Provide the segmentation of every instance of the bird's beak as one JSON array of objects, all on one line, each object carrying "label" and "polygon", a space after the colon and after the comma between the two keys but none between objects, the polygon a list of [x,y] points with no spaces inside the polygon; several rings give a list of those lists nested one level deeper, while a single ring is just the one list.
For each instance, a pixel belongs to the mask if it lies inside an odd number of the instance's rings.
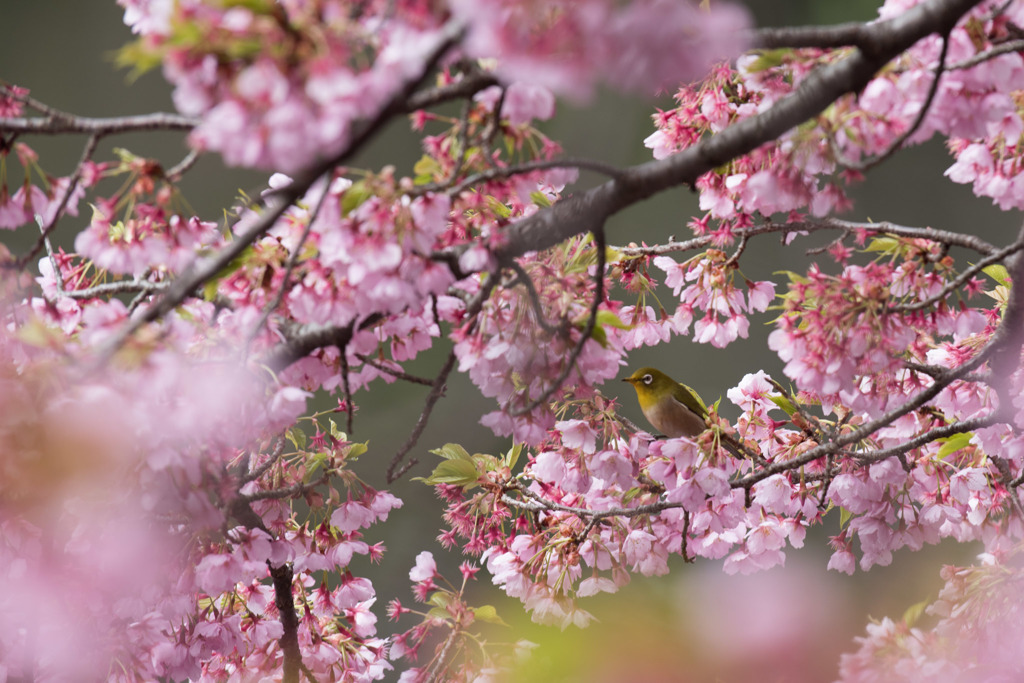
[{"label": "bird's beak", "polygon": [[632,377],[626,377],[628,378],[622,378],[621,381],[629,383],[633,384],[634,380]]}]

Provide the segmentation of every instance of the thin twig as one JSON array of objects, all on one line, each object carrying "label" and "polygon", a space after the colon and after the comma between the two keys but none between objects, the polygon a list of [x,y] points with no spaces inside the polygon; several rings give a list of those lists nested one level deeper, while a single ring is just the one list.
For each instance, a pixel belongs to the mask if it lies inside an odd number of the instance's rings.
[{"label": "thin twig", "polygon": [[[445,363],[439,371],[433,382],[422,411],[407,440],[392,458],[387,471],[386,481],[391,484],[418,462],[415,457],[398,470],[401,462],[418,441],[428,422],[434,406],[444,393],[448,376],[454,367],[456,356],[453,348]],[[467,305],[465,316],[467,328],[471,328],[477,324],[479,314],[491,290],[490,282],[497,276],[492,272],[485,275],[478,291]]]},{"label": "thin twig", "polygon": [[285,438],[278,438],[277,443],[272,451],[266,461],[250,472],[245,472],[241,473],[240,480],[243,485],[256,480],[263,476],[279,459],[284,450]]},{"label": "thin twig", "polygon": [[397,369],[389,367],[382,362],[366,354],[356,354],[357,358],[379,370],[397,379],[426,386],[432,386],[434,382],[433,379],[412,375]]},{"label": "thin twig", "polygon": [[513,497],[506,493],[502,495],[501,500],[505,504],[515,508],[530,511],[562,512],[575,515],[581,519],[595,519],[599,520],[612,517],[620,517],[629,518],[654,514],[670,509],[683,507],[683,503],[677,502],[662,501],[640,505],[628,508],[613,508],[602,510],[595,510],[564,505],[544,498],[525,488],[514,488],[529,500],[521,500]]},{"label": "thin twig", "polygon": [[888,448],[868,451],[853,451],[840,453],[864,463],[871,463],[906,454],[910,451],[931,442],[957,434],[966,433],[992,425],[998,422],[994,415],[987,416],[960,421],[932,429],[896,446]]},{"label": "thin twig", "polygon": [[981,52],[973,56],[947,66],[945,70],[949,71],[967,69],[1004,54],[1013,53],[1024,51],[1024,40],[1018,39],[1008,41],[997,45],[986,51]]},{"label": "thin twig", "polygon": [[300,482],[286,487],[276,489],[257,491],[250,494],[239,495],[237,499],[249,503],[261,500],[280,500],[289,499],[306,493],[327,482],[331,476],[327,473],[316,480],[308,483],[304,483]]},{"label": "thin twig", "polygon": [[409,112],[423,109],[454,100],[470,98],[478,92],[500,83],[494,75],[486,72],[476,71],[465,76],[458,81],[445,86],[441,86],[418,92],[408,97],[406,107]]},{"label": "thin twig", "polygon": [[431,666],[424,683],[433,683],[442,679],[439,677],[445,672],[451,653],[451,649],[460,632],[458,627],[453,626],[448,637]]},{"label": "thin twig", "polygon": [[200,152],[195,149],[191,149],[183,159],[176,165],[165,172],[164,176],[169,182],[173,183],[178,182],[181,178],[198,160],[200,156]]},{"label": "thin twig", "polygon": [[[830,217],[822,219],[805,218],[799,221],[784,223],[768,221],[758,225],[734,231],[733,235],[739,238],[756,236],[765,234],[838,230],[851,232],[862,231],[879,234],[888,234],[915,239],[922,239],[972,250],[984,255],[989,255],[998,251],[995,246],[974,235],[935,229],[904,226],[888,222],[855,222]],[[671,240],[662,244],[646,246],[614,246],[615,250],[627,257],[646,257],[705,249],[715,243],[715,237],[710,234],[682,241]]]},{"label": "thin twig", "polygon": [[[100,138],[99,134],[91,134],[83,149],[82,154],[74,171],[69,179],[67,187],[50,219],[44,226],[40,217],[36,217],[40,225],[41,233],[36,242],[30,250],[15,261],[14,268],[21,269],[38,254],[40,250],[46,247],[52,251],[52,246],[47,247],[48,238],[64,211],[81,178],[83,166],[94,154]],[[0,119],[0,126],[2,126],[2,119]]]},{"label": "thin twig", "polygon": [[454,350],[452,350],[437,375],[425,402],[424,406],[409,436],[392,458],[387,470],[386,481],[390,484],[399,478],[419,461],[415,457],[402,467],[398,469],[405,457],[417,443],[425,428],[435,405],[444,393],[448,377],[455,366],[456,356]]},{"label": "thin twig", "polygon": [[531,278],[518,262],[513,262],[509,267],[516,272],[517,278],[510,286],[521,285],[526,289],[530,303],[533,309],[537,323],[546,333],[553,335],[557,334],[560,330],[560,326],[551,324],[547,321],[539,295]]},{"label": "thin twig", "polygon": [[330,194],[329,182],[324,185],[324,190],[310,215],[297,244],[287,260],[280,286],[277,290],[273,299],[263,310],[259,319],[247,335],[244,346],[243,357],[248,357],[249,351],[253,342],[268,321],[271,315],[281,303],[288,288],[291,275],[297,263],[306,241],[311,232],[312,227],[318,216],[327,198]]},{"label": "thin twig", "polygon": [[52,245],[46,233],[46,227],[43,222],[41,215],[37,214],[35,218],[42,234],[42,239],[52,271],[54,275],[56,290],[59,296],[64,295],[64,283],[62,274],[54,253]]},{"label": "thin twig", "polygon": [[587,321],[576,344],[567,358],[559,375],[536,399],[530,401],[527,405],[509,412],[509,416],[516,417],[529,413],[545,402],[561,387],[575,367],[576,362],[582,352],[584,346],[591,336],[595,327],[600,306],[604,301],[604,283],[606,259],[606,245],[603,224],[593,230],[597,261],[595,276],[595,290]]},{"label": "thin twig", "polygon": [[355,405],[351,389],[350,376],[350,370],[347,353],[347,345],[339,348],[339,356],[341,377],[346,411],[346,430],[347,434],[352,435],[354,428],[354,419]]},{"label": "thin twig", "polygon": [[727,259],[723,265],[723,269],[727,269],[736,266],[740,257],[746,249],[750,236],[745,234],[740,236],[740,240],[734,253]]},{"label": "thin twig", "polygon": [[830,453],[837,453],[844,447],[861,441],[869,437],[880,429],[891,424],[901,417],[915,411],[924,406],[941,393],[950,383],[961,378],[986,361],[988,357],[1000,347],[999,329],[990,342],[970,359],[958,367],[950,369],[944,376],[937,378],[933,384],[899,406],[874,419],[868,421],[847,433],[837,437],[829,442],[817,445],[800,455],[787,461],[772,463],[760,471],[752,472],[733,483],[733,487],[741,487],[748,489],[757,483],[777,473],[793,469],[823,457]]},{"label": "thin twig", "polygon": [[481,137],[481,146],[483,150],[483,157],[487,163],[492,169],[497,167],[492,150],[494,141],[498,133],[501,129],[501,114],[508,90],[505,86],[500,89],[500,95],[495,103],[491,118],[486,128]]},{"label": "thin twig", "polygon": [[941,291],[926,299],[912,303],[890,305],[887,310],[888,313],[911,312],[927,308],[943,300],[960,287],[976,274],[988,266],[1024,249],[1024,242],[1017,241],[982,259],[962,272],[959,276],[943,287]]},{"label": "thin twig", "polygon": [[622,174],[623,170],[613,165],[596,160],[577,158],[560,158],[562,159],[539,160],[497,168],[493,168],[473,174],[465,178],[460,182],[450,187],[438,184],[429,184],[415,188],[415,194],[445,190],[449,196],[456,196],[478,184],[497,179],[505,179],[539,170],[546,170],[560,168],[588,170],[614,178]]}]

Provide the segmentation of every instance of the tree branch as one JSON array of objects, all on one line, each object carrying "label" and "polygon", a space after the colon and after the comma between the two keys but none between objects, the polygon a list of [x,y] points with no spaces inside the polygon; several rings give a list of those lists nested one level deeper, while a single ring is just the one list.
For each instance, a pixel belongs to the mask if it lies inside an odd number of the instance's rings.
[{"label": "tree branch", "polygon": [[495,257],[502,266],[526,252],[542,250],[582,233],[621,210],[668,188],[695,183],[701,175],[780,137],[789,130],[821,112],[841,96],[862,89],[884,65],[925,36],[935,33],[944,34],[952,28],[963,14],[977,4],[980,0],[933,0],[921,4],[894,18],[865,26],[863,38],[849,57],[816,69],[789,95],[764,112],[739,122],[683,151],[663,160],[650,162],[624,170],[620,176],[594,188],[568,198],[512,225],[506,231],[507,243],[495,251]]},{"label": "tree branch", "polygon": [[[47,243],[50,234],[56,225],[64,211],[70,198],[75,191],[81,179],[83,166],[94,154],[99,142],[99,135],[94,133],[89,138],[84,147],[81,157],[69,179],[67,187],[57,206],[50,220],[44,225],[40,223],[41,234],[32,248],[15,262],[14,267],[19,270],[32,260]],[[56,264],[51,257],[52,263],[57,281],[60,282],[60,274]],[[38,216],[37,221],[42,219]]]},{"label": "tree branch", "polygon": [[766,49],[789,48],[818,48],[825,49],[857,46],[864,41],[864,32],[870,30],[870,26],[859,22],[849,22],[830,26],[780,27],[759,28],[750,32],[751,43],[756,48]]},{"label": "tree branch", "polygon": [[888,312],[911,312],[927,308],[943,300],[953,292],[960,287],[976,274],[991,264],[1001,261],[1012,255],[1017,253],[1024,249],[1024,241],[1019,240],[985,257],[962,272],[939,292],[929,298],[913,303],[893,305],[888,308]]},{"label": "tree branch", "polygon": [[171,131],[190,131],[199,123],[198,119],[171,113],[155,113],[142,115],[104,118],[93,118],[61,113],[39,117],[0,118],[0,132],[9,132],[50,135],[74,133],[94,135],[101,137],[113,134],[160,130]]},{"label": "tree branch", "polygon": [[418,441],[428,423],[433,409],[439,399],[443,396],[448,378],[454,366],[456,359],[454,350],[452,350],[436,377],[418,419],[406,441],[393,456],[386,473],[386,480],[389,485],[399,478],[419,461],[413,458],[402,468],[398,469],[404,458]]},{"label": "tree branch", "polygon": [[[809,233],[832,230],[853,231],[864,231],[880,234],[888,234],[915,239],[922,239],[951,246],[966,248],[987,256],[999,253],[999,249],[974,235],[935,229],[903,226],[888,222],[855,222],[830,217],[821,219],[807,218],[803,220],[783,223],[770,221],[751,227],[733,231],[733,235],[740,240],[766,234],[801,232]],[[615,246],[615,250],[628,257],[652,256],[703,249],[716,243],[715,235],[705,235],[680,242],[672,240],[664,244],[645,246]]]}]

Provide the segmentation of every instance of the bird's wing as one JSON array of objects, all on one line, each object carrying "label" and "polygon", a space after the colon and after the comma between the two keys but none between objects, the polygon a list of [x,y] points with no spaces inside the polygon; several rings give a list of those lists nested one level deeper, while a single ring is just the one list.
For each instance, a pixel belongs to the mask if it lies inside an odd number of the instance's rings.
[{"label": "bird's wing", "polygon": [[680,390],[674,392],[674,398],[702,418],[707,418],[707,409],[703,402],[693,390],[685,384],[679,383]]}]

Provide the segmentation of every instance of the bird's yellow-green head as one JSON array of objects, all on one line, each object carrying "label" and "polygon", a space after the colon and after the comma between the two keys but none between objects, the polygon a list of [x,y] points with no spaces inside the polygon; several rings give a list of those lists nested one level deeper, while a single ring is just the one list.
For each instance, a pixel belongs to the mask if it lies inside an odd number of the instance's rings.
[{"label": "bird's yellow-green head", "polygon": [[673,396],[678,383],[667,375],[652,367],[644,367],[637,370],[630,376],[621,380],[634,386],[642,410],[646,410],[660,401]]}]

